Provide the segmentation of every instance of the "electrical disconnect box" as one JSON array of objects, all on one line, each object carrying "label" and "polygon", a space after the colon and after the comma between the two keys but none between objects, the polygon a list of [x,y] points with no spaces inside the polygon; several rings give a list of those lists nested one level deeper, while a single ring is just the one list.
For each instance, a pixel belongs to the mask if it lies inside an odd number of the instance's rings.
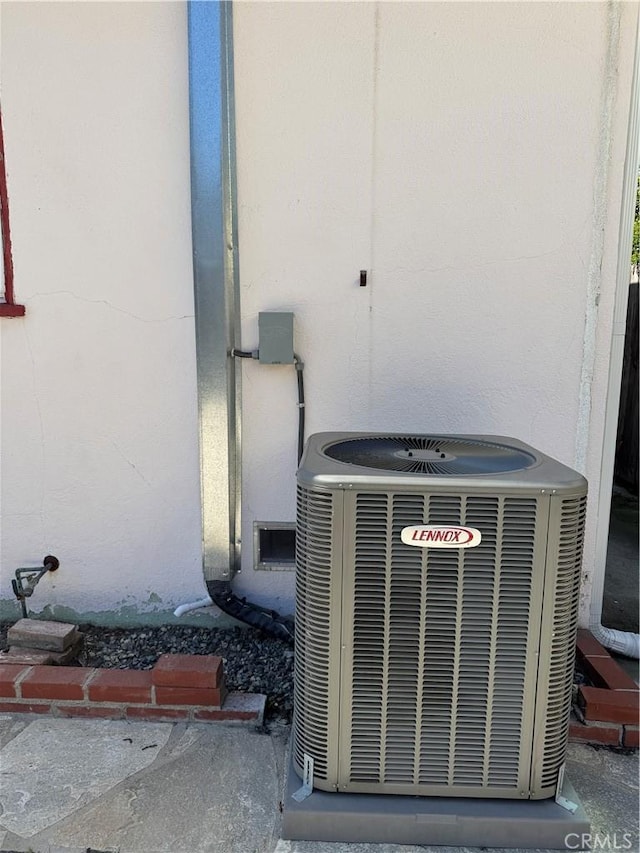
[{"label": "electrical disconnect box", "polygon": [[259,362],[266,364],[294,364],[293,333],[293,320],[294,316],[292,312],[260,312],[258,320],[259,330]]}]

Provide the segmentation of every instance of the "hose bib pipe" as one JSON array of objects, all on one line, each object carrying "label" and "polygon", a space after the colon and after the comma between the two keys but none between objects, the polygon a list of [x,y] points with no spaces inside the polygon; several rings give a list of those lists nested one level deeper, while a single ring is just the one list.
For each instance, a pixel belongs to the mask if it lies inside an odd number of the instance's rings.
[{"label": "hose bib pipe", "polygon": [[44,557],[43,562],[43,567],[39,568],[31,568],[27,567],[19,568],[15,571],[15,579],[12,580],[12,586],[14,593],[20,604],[22,609],[23,617],[28,619],[28,613],[26,603],[26,599],[32,596],[36,586],[44,575],[49,572],[54,572],[59,568],[60,562],[55,556],[49,555]]}]

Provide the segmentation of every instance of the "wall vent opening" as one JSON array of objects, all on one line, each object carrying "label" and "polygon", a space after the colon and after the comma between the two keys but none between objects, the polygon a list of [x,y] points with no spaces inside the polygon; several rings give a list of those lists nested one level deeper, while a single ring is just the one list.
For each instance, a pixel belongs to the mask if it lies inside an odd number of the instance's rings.
[{"label": "wall vent opening", "polygon": [[295,523],[279,522],[254,522],[254,554],[256,570],[293,570],[295,566],[295,546],[296,538]]}]

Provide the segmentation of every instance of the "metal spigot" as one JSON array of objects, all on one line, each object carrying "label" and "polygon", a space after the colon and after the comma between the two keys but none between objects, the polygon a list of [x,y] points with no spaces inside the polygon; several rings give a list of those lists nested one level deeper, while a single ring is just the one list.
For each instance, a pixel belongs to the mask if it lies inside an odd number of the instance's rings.
[{"label": "metal spigot", "polygon": [[26,599],[32,595],[36,586],[42,577],[48,572],[57,570],[60,564],[58,559],[54,556],[49,555],[44,558],[42,568],[25,567],[19,568],[15,571],[15,579],[12,580],[12,585],[15,596],[20,601],[24,619],[28,616],[26,603]]}]

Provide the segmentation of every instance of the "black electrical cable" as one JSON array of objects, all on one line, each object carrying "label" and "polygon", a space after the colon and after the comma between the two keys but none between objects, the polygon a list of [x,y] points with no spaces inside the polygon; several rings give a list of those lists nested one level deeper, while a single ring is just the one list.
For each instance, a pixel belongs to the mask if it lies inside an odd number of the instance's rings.
[{"label": "black electrical cable", "polygon": [[[293,619],[282,616],[275,611],[266,609],[240,598],[232,592],[230,582],[208,581],[207,586],[211,599],[225,613],[260,630],[269,635],[293,644],[295,631]],[[305,425],[305,400],[303,371],[305,365],[298,356],[294,354],[294,363],[297,377],[298,405],[298,438],[297,457],[299,465],[303,454]],[[232,357],[259,359],[259,351],[245,351],[233,348],[230,353]]]},{"label": "black electrical cable", "polygon": [[[300,465],[304,447],[305,417],[305,404],[304,381],[303,370],[304,372],[304,363],[298,356],[294,354],[294,363],[297,375],[298,407],[298,428],[297,461]],[[233,348],[230,353],[232,357],[259,359],[259,351],[245,351]]]},{"label": "black electrical cable", "polygon": [[298,402],[299,417],[298,422],[298,464],[300,464],[303,452],[304,446],[305,416],[305,407],[304,380],[303,376],[304,364],[297,355],[294,355],[294,362],[297,374]]}]

